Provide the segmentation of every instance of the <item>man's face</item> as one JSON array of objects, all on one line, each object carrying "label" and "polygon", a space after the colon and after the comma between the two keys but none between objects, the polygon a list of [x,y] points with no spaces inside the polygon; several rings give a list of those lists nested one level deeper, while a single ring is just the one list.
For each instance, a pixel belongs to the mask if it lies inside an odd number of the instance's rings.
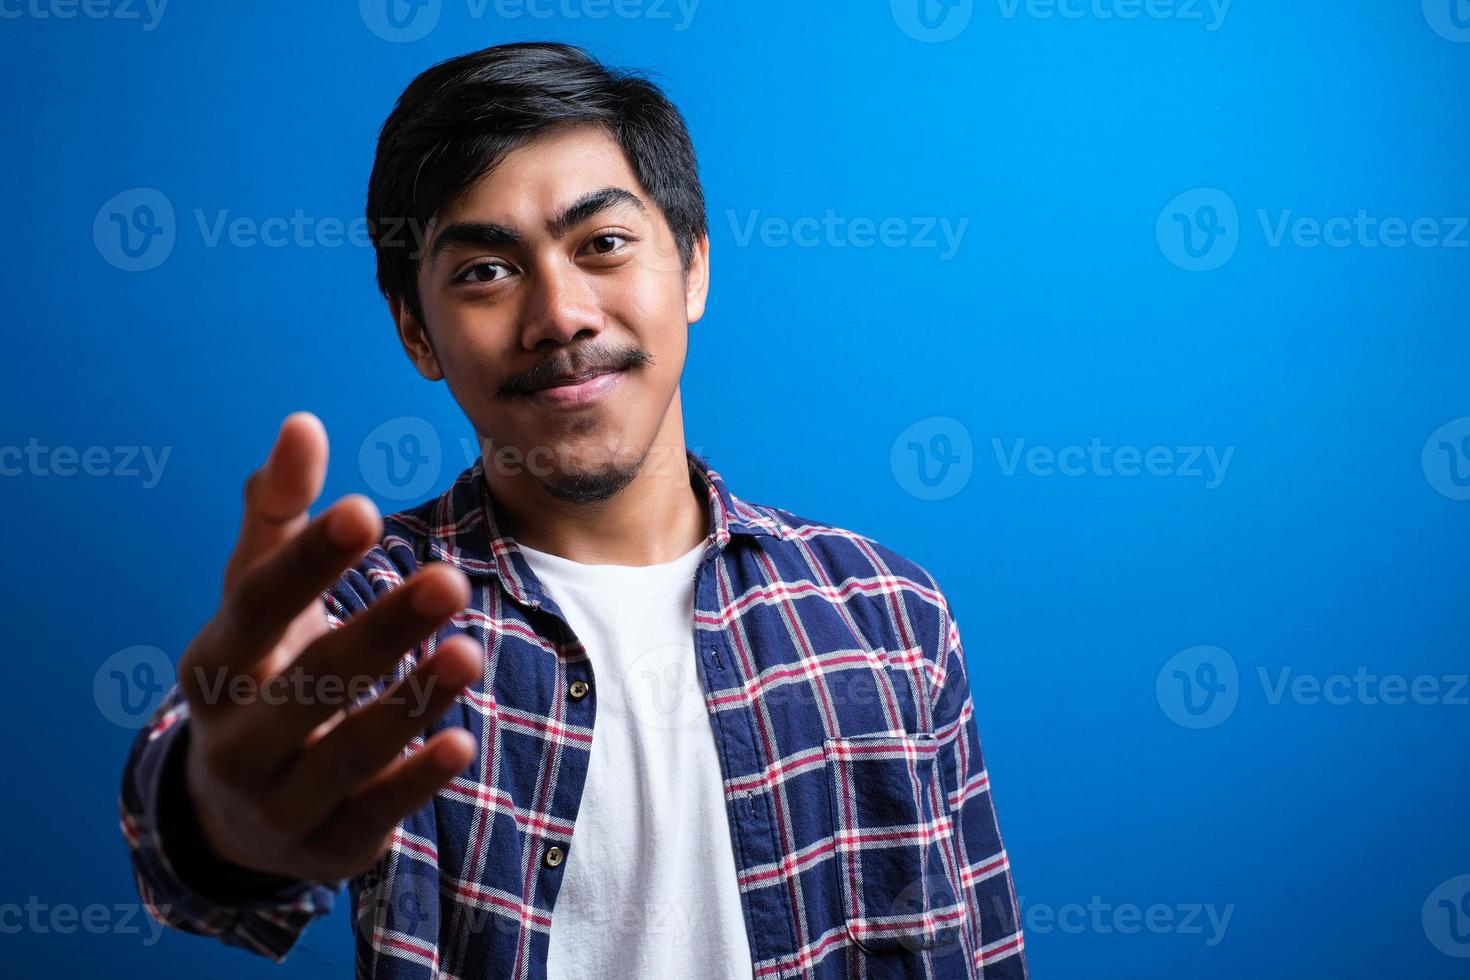
[{"label": "man's face", "polygon": [[707,288],[707,240],[697,241],[687,278],[671,231],[656,203],[645,194],[617,142],[600,126],[569,126],[548,131],[512,152],[432,223],[417,274],[424,323],[394,304],[402,342],[421,373],[435,381],[441,376],[487,446],[487,467],[529,473],[559,498],[581,502],[608,498],[634,478],[664,424],[679,425],[677,392],[687,347],[688,325],[701,317]]}]

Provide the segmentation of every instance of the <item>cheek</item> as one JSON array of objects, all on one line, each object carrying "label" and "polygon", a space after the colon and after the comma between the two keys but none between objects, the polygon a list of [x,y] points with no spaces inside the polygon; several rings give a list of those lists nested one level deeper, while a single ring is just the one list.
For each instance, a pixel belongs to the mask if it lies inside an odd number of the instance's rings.
[{"label": "cheek", "polygon": [[469,317],[437,323],[435,352],[451,392],[464,404],[486,404],[494,399],[494,394],[502,380],[500,367],[507,362],[506,352],[494,346],[497,333],[488,325]]},{"label": "cheek", "polygon": [[682,278],[646,269],[606,297],[604,311],[632,334],[636,342],[649,352],[671,358],[682,353],[687,338],[688,320]]}]

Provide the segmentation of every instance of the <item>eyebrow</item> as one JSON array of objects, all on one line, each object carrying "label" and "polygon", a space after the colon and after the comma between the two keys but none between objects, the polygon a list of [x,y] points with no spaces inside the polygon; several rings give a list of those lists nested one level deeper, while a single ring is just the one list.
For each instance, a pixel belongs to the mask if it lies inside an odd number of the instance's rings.
[{"label": "eyebrow", "polygon": [[[492,249],[524,246],[525,238],[512,227],[494,222],[463,221],[447,225],[436,235],[427,256],[429,265],[433,266],[443,252],[455,247],[478,247]],[[646,216],[647,210],[639,198],[622,187],[608,186],[586,193],[554,215],[545,225],[552,238],[560,239],[572,228],[601,212],[616,207],[630,206]]]}]

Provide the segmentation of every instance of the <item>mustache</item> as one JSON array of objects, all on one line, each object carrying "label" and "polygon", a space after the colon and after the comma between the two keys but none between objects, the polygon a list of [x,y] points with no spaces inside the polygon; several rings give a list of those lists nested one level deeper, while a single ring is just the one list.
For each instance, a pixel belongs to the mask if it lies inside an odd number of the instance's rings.
[{"label": "mustache", "polygon": [[507,378],[499,387],[497,394],[499,398],[512,398],[530,394],[560,376],[594,372],[625,371],[652,364],[653,357],[637,346],[612,346],[598,342],[590,342],[576,348],[570,349],[522,373]]}]

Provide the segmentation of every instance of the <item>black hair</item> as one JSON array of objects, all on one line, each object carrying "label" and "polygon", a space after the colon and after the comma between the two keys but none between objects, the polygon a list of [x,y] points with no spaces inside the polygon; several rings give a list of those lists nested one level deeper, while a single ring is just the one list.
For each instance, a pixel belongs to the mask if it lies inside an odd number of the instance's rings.
[{"label": "black hair", "polygon": [[672,231],[686,275],[694,243],[707,232],[707,218],[694,150],[682,115],[655,84],[632,72],[608,68],[581,48],[561,43],[525,42],[493,46],[438,63],[418,75],[403,92],[381,129],[367,194],[366,219],[376,253],[378,287],[386,298],[400,298],[415,316],[423,319],[416,274],[428,222],[448,207],[510,152],[547,128],[569,123],[602,124],[621,146],[643,188],[661,210]]}]

